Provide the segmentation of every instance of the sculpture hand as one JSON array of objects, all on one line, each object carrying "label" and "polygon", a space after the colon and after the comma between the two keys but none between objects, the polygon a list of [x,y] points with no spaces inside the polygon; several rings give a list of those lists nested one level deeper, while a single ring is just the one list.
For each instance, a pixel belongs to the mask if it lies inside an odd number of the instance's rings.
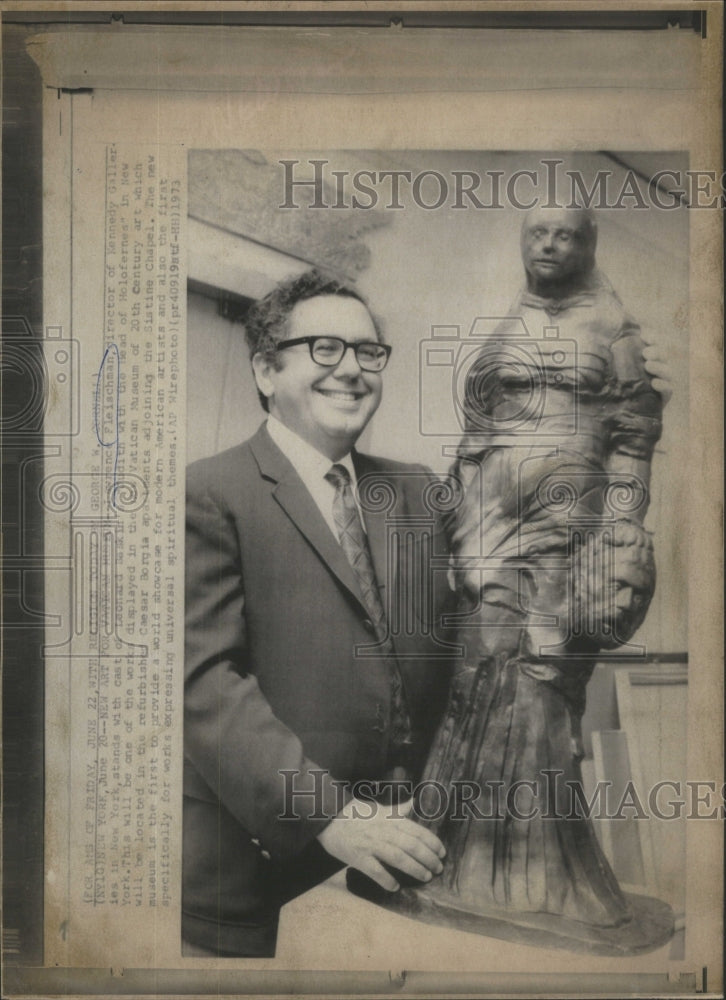
[{"label": "sculpture hand", "polygon": [[385,866],[395,869],[420,881],[429,881],[433,874],[439,874],[443,868],[441,861],[445,854],[445,847],[434,834],[406,817],[413,807],[413,800],[387,807],[374,802],[352,799],[318,836],[318,840],[327,852],[346,864],[366,874],[384,889],[393,892],[399,888],[399,883]]},{"label": "sculpture hand", "polygon": [[641,330],[641,338],[646,345],[643,350],[644,367],[650,378],[652,388],[661,395],[663,406],[667,404],[673,393],[671,366],[660,356],[660,350],[649,332]]}]

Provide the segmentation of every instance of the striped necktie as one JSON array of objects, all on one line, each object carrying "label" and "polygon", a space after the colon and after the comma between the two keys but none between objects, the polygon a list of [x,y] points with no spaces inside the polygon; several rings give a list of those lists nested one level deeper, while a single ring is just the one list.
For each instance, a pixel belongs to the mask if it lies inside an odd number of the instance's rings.
[{"label": "striped necktie", "polygon": [[333,515],[340,543],[358,581],[363,602],[373,624],[383,657],[388,662],[391,691],[391,738],[393,746],[403,746],[411,743],[411,722],[406,703],[400,671],[394,648],[388,633],[388,626],[372,562],[367,536],[364,530],[351,486],[350,475],[346,467],[335,463],[324,478],[334,486]]}]

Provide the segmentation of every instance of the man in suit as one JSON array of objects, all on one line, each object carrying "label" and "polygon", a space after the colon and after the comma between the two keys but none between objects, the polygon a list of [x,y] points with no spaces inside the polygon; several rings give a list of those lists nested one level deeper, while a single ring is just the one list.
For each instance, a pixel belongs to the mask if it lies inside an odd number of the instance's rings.
[{"label": "man in suit", "polygon": [[[441,518],[430,499],[433,477],[424,469],[359,454],[353,447],[380,403],[384,368],[390,351],[364,301],[351,289],[311,271],[278,287],[252,308],[246,329],[256,383],[268,420],[248,442],[189,467],[187,494],[183,927],[186,954],[273,956],[280,905],[347,863],[366,873],[387,890],[397,889],[395,871],[425,882],[440,871],[444,849],[436,836],[411,820],[394,796],[361,802],[354,783],[367,779],[390,791],[389,779],[415,779],[446,700],[450,664],[435,624],[449,597],[445,572],[431,573],[424,552],[446,554]],[[392,631],[390,617],[415,594],[421,594],[403,628]],[[388,529],[397,522],[409,525],[399,546]]]}]

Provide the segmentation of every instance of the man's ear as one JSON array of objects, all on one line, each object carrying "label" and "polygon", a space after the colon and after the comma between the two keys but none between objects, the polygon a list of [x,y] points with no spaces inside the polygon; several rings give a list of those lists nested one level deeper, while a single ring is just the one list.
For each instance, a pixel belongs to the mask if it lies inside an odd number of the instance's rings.
[{"label": "man's ear", "polygon": [[269,400],[274,394],[274,385],[269,373],[276,370],[271,360],[263,354],[258,352],[252,358],[252,368],[258,390]]}]

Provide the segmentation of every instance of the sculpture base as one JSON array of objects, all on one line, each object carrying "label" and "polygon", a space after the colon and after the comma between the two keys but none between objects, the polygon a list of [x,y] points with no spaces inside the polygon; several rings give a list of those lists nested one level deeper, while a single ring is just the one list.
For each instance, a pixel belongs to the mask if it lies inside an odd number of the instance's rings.
[{"label": "sculpture base", "polygon": [[669,905],[653,897],[625,894],[633,914],[631,918],[619,926],[595,926],[553,914],[491,909],[474,912],[457,905],[455,897],[435,890],[433,885],[426,885],[419,888],[405,887],[394,893],[387,892],[366,876],[353,869],[347,869],[346,880],[349,891],[391,911],[428,923],[535,947],[565,949],[569,951],[607,956],[626,957],[657,949],[668,943],[674,932],[674,915]]}]

